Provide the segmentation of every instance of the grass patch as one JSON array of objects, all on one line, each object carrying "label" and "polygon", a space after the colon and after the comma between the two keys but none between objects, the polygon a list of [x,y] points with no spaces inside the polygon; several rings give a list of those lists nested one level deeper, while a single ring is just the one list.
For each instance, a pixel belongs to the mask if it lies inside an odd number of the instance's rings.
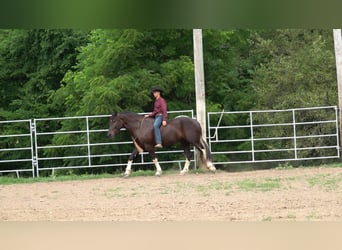
[{"label": "grass patch", "polygon": [[196,186],[196,190],[204,196],[209,196],[210,191],[215,190],[230,190],[232,187],[232,183],[218,181],[215,181],[211,182],[206,185],[200,185]]},{"label": "grass patch", "polygon": [[[9,177],[5,176],[4,177],[0,177],[0,185],[20,184],[29,183],[33,183],[66,181],[89,180],[93,179],[114,178],[119,178],[123,177],[123,173],[119,173],[115,174],[88,174],[78,175],[74,174],[60,175],[52,175],[47,177],[43,177],[33,178],[32,177],[24,178]],[[155,172],[155,170],[136,170],[138,171],[133,171],[130,176],[131,177],[146,176],[154,176]],[[164,171],[163,174],[173,173],[176,171]]]},{"label": "grass patch", "polygon": [[214,181],[214,182],[209,183],[208,187],[210,188],[208,189],[221,190],[230,190],[232,188],[232,184],[227,182]]},{"label": "grass patch", "polygon": [[102,174],[96,175],[90,174],[86,174],[88,175],[74,175],[54,176],[45,177],[33,178],[24,178],[4,177],[0,177],[0,185],[20,184],[29,183],[40,183],[49,182],[64,181],[85,180],[97,179],[108,178],[118,177],[120,175]]},{"label": "grass patch", "polygon": [[312,186],[317,186],[328,189],[333,189],[337,188],[340,184],[342,180],[342,174],[335,175],[327,174],[322,174],[307,178],[307,180],[311,187]]},{"label": "grass patch", "polygon": [[237,185],[240,190],[245,191],[264,191],[262,192],[270,191],[274,189],[277,189],[281,187],[280,183],[280,179],[266,179],[263,181],[259,182],[255,180],[246,179],[246,180],[241,181],[237,182]]},{"label": "grass patch", "polygon": [[313,212],[307,216],[306,217],[309,221],[314,220],[320,220],[324,217],[323,216],[316,213],[317,212]]},{"label": "grass patch", "polygon": [[121,187],[115,187],[117,188],[112,188],[105,190],[104,195],[104,196],[108,198],[121,197],[126,197],[125,195],[121,193],[122,189]]},{"label": "grass patch", "polygon": [[185,192],[194,188],[194,185],[192,183],[188,182],[177,182],[173,185],[175,185],[174,190],[176,192]]},{"label": "grass patch", "polygon": [[196,188],[197,192],[198,192],[203,196],[209,196],[210,194],[209,195],[210,190],[208,186],[202,185],[198,185]]},{"label": "grass patch", "polygon": [[270,217],[266,217],[261,220],[264,222],[271,222],[272,221],[272,217],[268,216]]},{"label": "grass patch", "polygon": [[135,171],[132,171],[130,175],[130,177],[146,176],[154,176],[156,171],[152,170],[139,170]]},{"label": "grass patch", "polygon": [[277,170],[290,170],[295,168],[290,164],[286,162],[287,163],[282,163],[278,164],[278,166],[274,168]]}]

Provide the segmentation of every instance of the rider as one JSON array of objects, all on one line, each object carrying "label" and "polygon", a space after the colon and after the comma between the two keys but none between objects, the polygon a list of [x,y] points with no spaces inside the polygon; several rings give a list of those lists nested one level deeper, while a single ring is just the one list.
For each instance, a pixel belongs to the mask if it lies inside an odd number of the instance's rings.
[{"label": "rider", "polygon": [[162,148],[162,142],[161,138],[160,127],[161,125],[166,126],[167,124],[167,115],[168,117],[167,110],[167,104],[165,99],[161,96],[162,90],[160,87],[153,87],[151,90],[155,99],[153,112],[150,114],[144,116],[147,117],[153,117],[155,118],[154,123],[154,130],[156,143],[155,147],[158,148]]}]

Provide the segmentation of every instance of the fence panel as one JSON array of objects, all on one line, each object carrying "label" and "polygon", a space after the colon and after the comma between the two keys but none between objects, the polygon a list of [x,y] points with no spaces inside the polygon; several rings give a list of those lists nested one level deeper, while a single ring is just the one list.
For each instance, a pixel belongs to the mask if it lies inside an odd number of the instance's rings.
[{"label": "fence panel", "polygon": [[[61,169],[70,169],[108,167],[114,167],[114,168],[126,166],[128,158],[133,149],[133,144],[131,139],[127,133],[119,133],[114,139],[107,137],[109,115],[99,115],[97,116],[88,116],[34,119],[34,123],[36,128],[35,135],[35,146],[36,158],[37,176],[42,171]],[[158,161],[162,164],[167,163],[175,164],[179,165],[186,161],[182,150],[164,150],[157,151],[157,155],[163,155],[164,160]],[[146,157],[147,153],[143,152],[140,157],[133,165],[142,165],[153,164],[149,156]],[[169,111],[169,118],[180,115],[187,115],[193,118],[193,110],[187,110],[183,111]]]},{"label": "fence panel", "polygon": [[299,160],[306,160],[340,158],[338,127],[338,114],[336,105],[335,106],[320,107],[279,110],[225,112],[209,112],[208,117],[209,145],[216,160],[215,164],[226,164],[268,162]]},{"label": "fence panel", "polygon": [[33,137],[32,133],[33,129],[31,120],[18,120],[14,121],[0,121],[0,173],[16,173],[18,178],[22,172],[28,172],[33,177],[35,176],[34,165]]},{"label": "fence panel", "polygon": [[[340,150],[338,130],[338,114],[336,106],[295,109],[256,111],[226,112],[208,112],[208,144],[214,156],[216,165],[225,164],[267,162],[340,158]],[[114,168],[125,167],[133,146],[131,139],[127,133],[120,133],[113,139],[107,138],[108,122],[109,115],[68,117],[56,118],[43,118],[30,120],[0,121],[0,174],[13,172],[19,177],[21,172],[26,172],[34,177],[39,175],[41,171],[53,171],[57,169],[69,169],[110,167]],[[161,160],[160,164],[178,164],[180,168],[185,159],[182,150],[171,149],[171,150],[164,149],[157,152]],[[144,151],[134,165],[153,165],[149,156]],[[186,115],[194,117],[192,110],[170,112],[170,118],[180,115]]]}]

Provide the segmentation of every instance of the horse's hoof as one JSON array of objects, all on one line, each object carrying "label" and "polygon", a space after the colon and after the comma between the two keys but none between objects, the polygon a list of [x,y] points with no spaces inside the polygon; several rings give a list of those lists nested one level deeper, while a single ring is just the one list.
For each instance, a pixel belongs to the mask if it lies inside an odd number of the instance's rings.
[{"label": "horse's hoof", "polygon": [[207,161],[207,166],[206,164],[207,167],[210,171],[215,173],[216,171],[216,169],[214,165],[211,161]]},{"label": "horse's hoof", "polygon": [[123,176],[125,178],[127,178],[131,175],[128,173],[124,173]]},{"label": "horse's hoof", "polygon": [[210,166],[209,169],[211,172],[216,173],[216,168],[214,166]]},{"label": "horse's hoof", "polygon": [[156,172],[155,175],[156,177],[160,177],[162,173],[160,172]]},{"label": "horse's hoof", "polygon": [[180,174],[182,176],[186,174],[188,172],[186,171],[181,171]]}]

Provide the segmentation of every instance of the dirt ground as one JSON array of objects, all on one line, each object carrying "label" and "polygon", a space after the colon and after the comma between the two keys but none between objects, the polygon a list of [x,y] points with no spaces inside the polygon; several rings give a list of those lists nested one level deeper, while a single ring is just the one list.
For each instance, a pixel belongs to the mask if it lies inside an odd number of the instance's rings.
[{"label": "dirt ground", "polygon": [[226,172],[194,174],[183,176],[176,174],[168,174],[161,177],[147,176],[149,177],[111,178],[92,180],[24,184],[0,185],[0,221],[280,221],[342,221],[342,168],[323,168],[306,168],[282,170],[267,170],[233,173]]}]

